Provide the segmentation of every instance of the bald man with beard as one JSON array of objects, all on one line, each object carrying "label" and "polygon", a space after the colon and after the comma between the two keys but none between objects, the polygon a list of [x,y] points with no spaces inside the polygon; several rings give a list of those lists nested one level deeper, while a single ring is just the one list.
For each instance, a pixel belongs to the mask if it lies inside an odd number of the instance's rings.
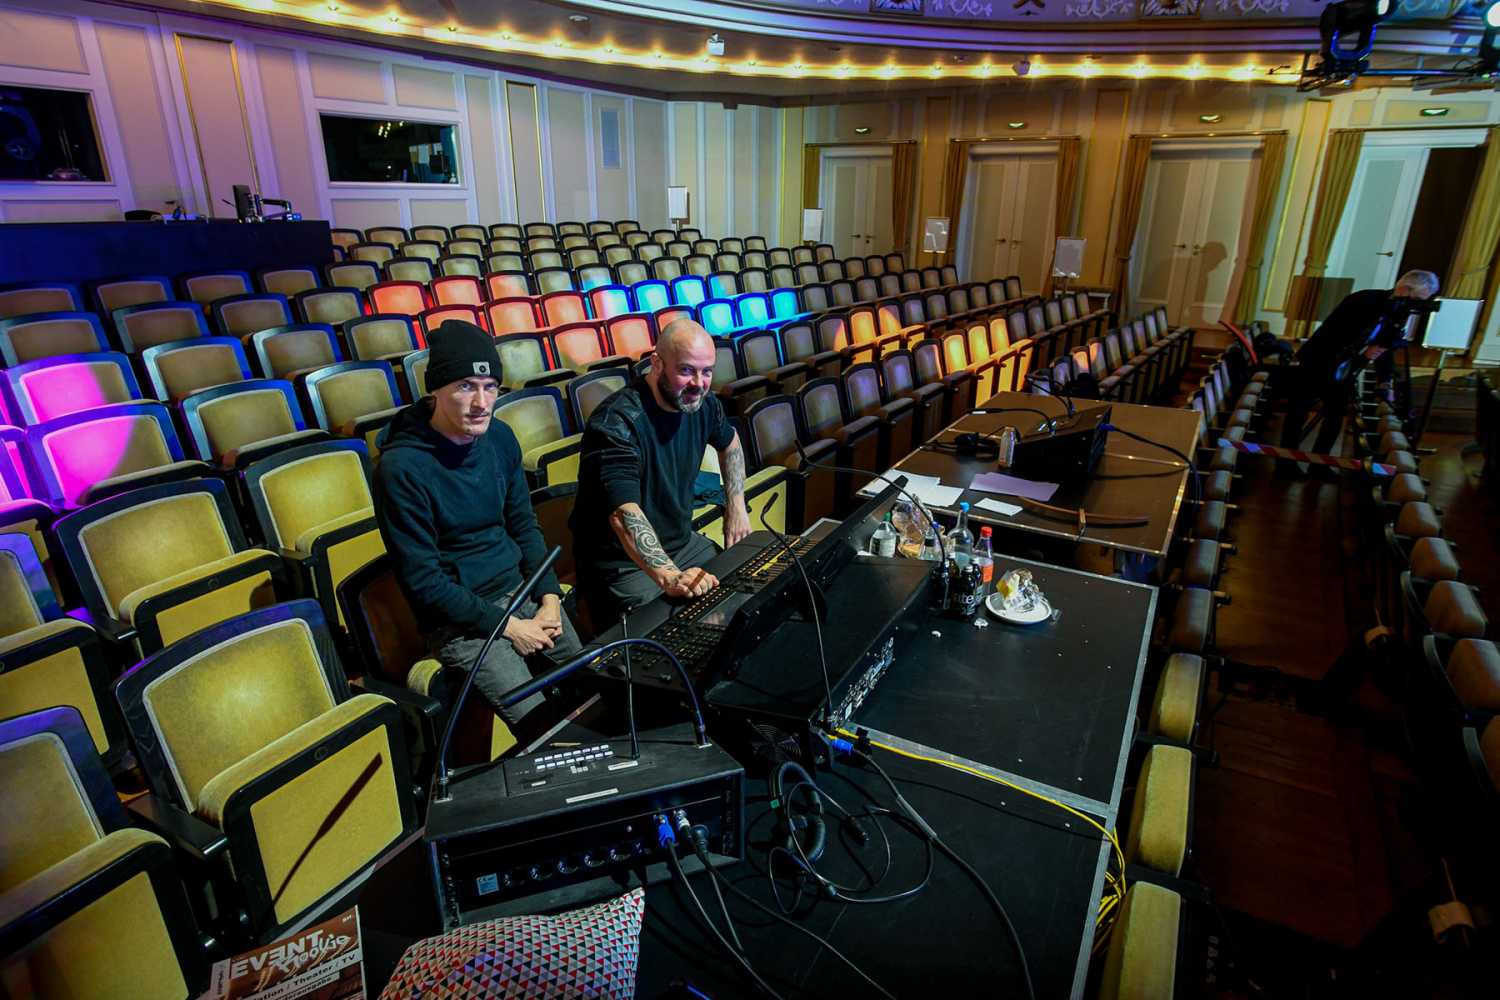
[{"label": "bald man with beard", "polygon": [[626,611],[661,595],[682,600],[702,595],[719,583],[703,566],[718,551],[713,542],[692,530],[695,480],[707,446],[717,450],[726,500],[724,520],[725,545],[732,546],[751,531],[744,495],[745,459],[737,434],[711,390],[716,352],[711,338],[696,321],[680,319],[670,323],[658,338],[648,374],[608,398],[594,410],[584,431],[578,492],[570,523],[574,535],[579,584],[596,628],[608,627]]}]

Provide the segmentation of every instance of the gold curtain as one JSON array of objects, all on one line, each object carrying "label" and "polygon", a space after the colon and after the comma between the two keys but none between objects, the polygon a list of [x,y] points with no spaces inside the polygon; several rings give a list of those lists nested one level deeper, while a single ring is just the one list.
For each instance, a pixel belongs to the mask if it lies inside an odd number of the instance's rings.
[{"label": "gold curtain", "polygon": [[[1055,237],[1071,236],[1072,209],[1076,198],[1080,173],[1081,137],[1071,137],[1058,140],[1056,159],[1056,190],[1054,232]],[[1053,280],[1050,267],[1044,283],[1044,294],[1051,295]]]},{"label": "gold curtain", "polygon": [[1270,226],[1283,173],[1287,137],[1285,133],[1277,132],[1265,135],[1261,149],[1261,162],[1255,195],[1254,210],[1246,255],[1246,260],[1235,303],[1225,310],[1235,323],[1243,325],[1255,319],[1257,295]]},{"label": "gold curtain", "polygon": [[1477,299],[1483,295],[1497,246],[1500,242],[1500,125],[1489,130],[1486,152],[1472,194],[1454,260],[1455,273],[1445,294],[1455,298]]},{"label": "gold curtain", "polygon": [[[803,209],[820,207],[820,180],[821,148],[817,146],[805,145],[803,155],[804,159],[803,170],[803,196],[802,205]],[[801,221],[799,217],[797,225],[800,234]]]},{"label": "gold curtain", "polygon": [[1132,136],[1128,141],[1120,169],[1120,182],[1119,195],[1121,204],[1116,245],[1116,271],[1112,288],[1111,306],[1118,316],[1125,317],[1125,295],[1129,280],[1129,268],[1143,200],[1147,169],[1150,161],[1151,141],[1150,136]]},{"label": "gold curtain", "polygon": [[968,151],[970,142],[962,140],[951,140],[948,148],[943,177],[943,198],[944,212],[948,219],[949,231],[949,252],[953,250],[952,244],[958,229],[958,217],[961,209],[968,163]]},{"label": "gold curtain", "polygon": [[892,148],[892,224],[893,246],[904,253],[907,248],[910,231],[910,219],[916,192],[918,147],[916,142],[900,142]]},{"label": "gold curtain", "polygon": [[1329,255],[1352,184],[1362,146],[1363,132],[1355,130],[1333,130],[1330,136],[1308,238],[1308,248],[1301,281],[1293,280],[1285,305],[1289,336],[1298,337],[1307,323],[1314,318]]}]

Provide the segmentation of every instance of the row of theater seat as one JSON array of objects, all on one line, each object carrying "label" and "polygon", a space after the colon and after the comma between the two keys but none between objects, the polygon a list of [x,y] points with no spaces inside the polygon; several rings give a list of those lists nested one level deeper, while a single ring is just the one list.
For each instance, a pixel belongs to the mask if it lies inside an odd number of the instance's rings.
[{"label": "row of theater seat", "polygon": [[1371,373],[1361,373],[1354,422],[1356,454],[1382,466],[1365,477],[1359,510],[1376,625],[1363,639],[1380,682],[1397,697],[1405,718],[1405,732],[1436,817],[1434,846],[1449,859],[1460,896],[1484,897],[1500,882],[1500,865],[1495,857],[1491,832],[1500,816],[1500,696],[1500,658],[1475,588],[1465,581],[1458,547],[1445,536],[1442,511],[1432,505],[1404,420],[1382,396]]},{"label": "row of theater seat", "polygon": [[1220,974],[1215,967],[1224,958],[1211,890],[1200,882],[1194,864],[1192,837],[1197,768],[1215,760],[1212,751],[1200,745],[1199,734],[1215,662],[1214,619],[1217,607],[1230,599],[1224,583],[1224,557],[1235,552],[1226,532],[1238,456],[1232,445],[1255,431],[1269,372],[1255,371],[1241,347],[1235,346],[1211,360],[1207,371],[1189,397],[1189,407],[1200,415],[1199,446],[1178,533],[1161,576],[1171,606],[1159,616],[1161,630],[1151,658],[1147,684],[1154,689],[1148,714],[1141,721],[1132,762],[1125,874],[1129,887],[1109,939],[1106,956],[1098,973],[1100,1000],[1178,995]]}]

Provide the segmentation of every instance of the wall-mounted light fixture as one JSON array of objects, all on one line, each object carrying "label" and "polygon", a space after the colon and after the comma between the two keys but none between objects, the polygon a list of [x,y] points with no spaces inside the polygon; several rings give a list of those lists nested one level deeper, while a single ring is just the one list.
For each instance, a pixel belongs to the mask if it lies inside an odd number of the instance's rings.
[{"label": "wall-mounted light fixture", "polygon": [[1014,130],[1024,128],[1028,124],[1024,121],[1011,121],[1007,123],[1007,128]]},{"label": "wall-mounted light fixture", "polygon": [[855,134],[860,135],[865,135],[870,132],[870,128],[867,126],[861,126],[854,129]]},{"label": "wall-mounted light fixture", "polygon": [[1425,107],[1420,110],[1420,115],[1424,117],[1442,117],[1448,115],[1450,109],[1444,105],[1440,107]]},{"label": "wall-mounted light fixture", "polygon": [[1206,124],[1216,124],[1222,121],[1222,114],[1212,113],[1214,114],[1203,114],[1199,115],[1199,121]]},{"label": "wall-mounted light fixture", "polygon": [[715,32],[708,37],[706,44],[707,51],[710,56],[719,57],[724,56],[726,49],[726,43],[722,36]]}]

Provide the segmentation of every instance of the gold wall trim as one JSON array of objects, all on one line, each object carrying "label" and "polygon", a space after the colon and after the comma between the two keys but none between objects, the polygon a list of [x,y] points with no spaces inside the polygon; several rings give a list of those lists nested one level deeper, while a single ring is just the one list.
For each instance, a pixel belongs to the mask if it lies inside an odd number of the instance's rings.
[{"label": "gold wall trim", "polygon": [[546,196],[546,176],[542,158],[541,139],[542,122],[540,117],[538,85],[505,80],[504,107],[511,155],[513,204],[517,224],[524,226],[527,220],[522,219],[519,201],[519,178],[516,172],[516,165],[519,161],[514,132],[514,122],[511,111],[511,89],[530,89],[536,135],[536,159],[538,167],[539,189],[543,216],[545,216]]},{"label": "gold wall trim", "polygon": [[[1262,309],[1271,312],[1282,313],[1285,302],[1285,290],[1281,302],[1273,305],[1271,301],[1271,290],[1274,283],[1274,269],[1281,250],[1291,203],[1292,186],[1296,182],[1299,163],[1311,108],[1315,104],[1328,105],[1331,116],[1332,101],[1321,98],[1310,98],[1304,102],[1302,110],[1302,121],[1288,179],[1288,199],[1284,205],[1276,243],[1271,258],[1273,273],[1268,274]],[[1291,250],[1291,270],[1286,290],[1290,290],[1290,281],[1298,274],[1297,249],[1301,245],[1317,186],[1317,178],[1315,174],[1310,180],[1298,227],[1297,244]],[[1320,162],[1330,129],[1326,125],[1319,134],[1313,164]]]},{"label": "gold wall trim", "polygon": [[182,39],[187,38],[226,45],[229,49],[231,68],[235,79],[236,93],[247,150],[250,162],[254,190],[259,193],[261,188],[243,88],[239,70],[235,42],[229,39],[191,33],[175,32],[173,38],[183,84],[190,124],[193,134],[207,204],[203,212],[212,218],[215,203],[208,175],[206,160],[195,112],[189,71],[186,65]]}]

